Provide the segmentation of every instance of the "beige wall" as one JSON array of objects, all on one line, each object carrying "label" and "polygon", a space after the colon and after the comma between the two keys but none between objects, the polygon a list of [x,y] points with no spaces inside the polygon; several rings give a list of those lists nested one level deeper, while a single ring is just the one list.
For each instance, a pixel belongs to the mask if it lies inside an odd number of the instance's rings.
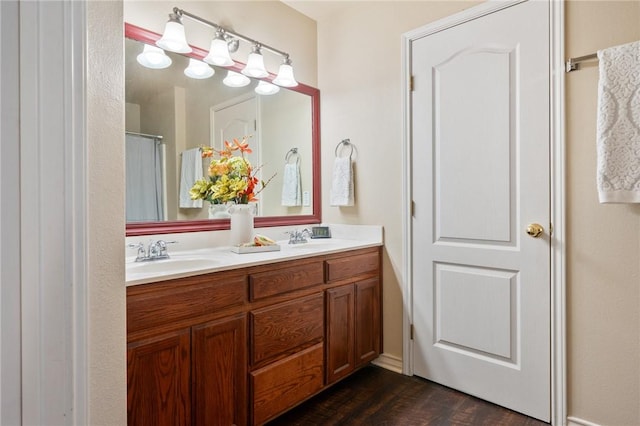
[{"label": "beige wall", "polygon": [[[567,152],[567,274],[568,372],[568,414],[600,424],[615,425],[640,425],[640,205],[599,204],[596,189],[596,151],[595,147],[597,86],[598,77],[597,62],[592,62],[579,70],[566,75]],[[598,50],[640,39],[640,0],[619,2],[603,1],[569,1],[566,5],[566,57],[573,57],[592,53]]]},{"label": "beige wall", "polygon": [[104,2],[87,2],[87,66],[86,81],[88,182],[87,189],[88,260],[87,264],[88,284],[87,295],[88,377],[87,389],[88,425],[126,425],[126,342],[124,266],[123,248],[125,243],[124,232],[125,221],[124,214],[125,185],[124,178],[124,112],[122,3],[118,1]]}]

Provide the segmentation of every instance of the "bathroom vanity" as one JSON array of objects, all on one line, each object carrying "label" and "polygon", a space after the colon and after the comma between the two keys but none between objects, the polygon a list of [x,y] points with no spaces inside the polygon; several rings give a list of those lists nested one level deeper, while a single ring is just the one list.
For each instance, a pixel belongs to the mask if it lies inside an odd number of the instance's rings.
[{"label": "bathroom vanity", "polygon": [[218,266],[215,271],[152,282],[137,283],[127,287],[128,424],[181,425],[228,425],[263,424],[365,365],[380,354],[382,342],[381,323],[381,244],[338,244],[329,250],[289,249],[265,257],[269,260],[256,262],[252,255],[233,255],[237,263]]}]

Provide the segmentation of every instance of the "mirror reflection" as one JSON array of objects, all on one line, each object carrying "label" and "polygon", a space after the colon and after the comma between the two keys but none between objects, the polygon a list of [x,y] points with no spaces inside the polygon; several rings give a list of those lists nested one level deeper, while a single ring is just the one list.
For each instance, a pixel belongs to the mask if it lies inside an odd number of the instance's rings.
[{"label": "mirror reflection", "polygon": [[[128,225],[167,221],[192,221],[224,218],[206,201],[190,199],[188,192],[195,180],[207,175],[211,158],[201,158],[201,146],[210,146],[217,150],[222,148],[224,142],[249,136],[248,141],[252,152],[247,157],[254,168],[259,168],[258,177],[266,181],[273,178],[258,196],[257,215],[263,217],[289,217],[314,215],[314,145],[313,98],[305,92],[280,87],[276,94],[260,94],[255,91],[260,81],[252,80],[245,87],[230,87],[222,81],[230,75],[227,69],[210,66],[197,60],[195,64],[207,68],[195,69],[193,60],[179,54],[165,52],[171,64],[165,68],[150,68],[141,64],[137,58],[149,45],[130,39],[125,40],[125,98],[126,102],[127,220]],[[161,57],[156,62],[167,61]]]}]

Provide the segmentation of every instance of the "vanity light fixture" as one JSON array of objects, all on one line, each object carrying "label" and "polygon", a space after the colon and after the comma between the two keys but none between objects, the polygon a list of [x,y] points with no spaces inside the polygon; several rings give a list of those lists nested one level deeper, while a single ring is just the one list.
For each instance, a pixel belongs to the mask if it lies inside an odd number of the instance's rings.
[{"label": "vanity light fixture", "polygon": [[211,43],[210,50],[206,57],[203,60],[208,63],[213,65],[222,66],[229,66],[234,65],[234,61],[232,59],[230,55],[229,46],[227,41],[224,36],[224,31],[217,31],[215,36]]},{"label": "vanity light fixture", "polygon": [[293,68],[291,64],[291,60],[287,56],[283,62],[280,66],[278,74],[273,81],[273,83],[283,87],[294,87],[298,85],[298,83],[295,79],[293,72]]},{"label": "vanity light fixture", "polygon": [[280,89],[279,87],[273,84],[269,83],[265,81],[259,81],[259,82],[255,89],[254,88],[255,92],[261,95],[271,95],[277,93]]},{"label": "vanity light fixture", "polygon": [[201,61],[190,57],[188,67],[184,70],[184,74],[189,77],[196,79],[205,79],[213,76],[215,72],[213,68]]},{"label": "vanity light fixture", "polygon": [[178,53],[188,53],[192,52],[192,48],[189,45],[186,40],[184,27],[181,21],[180,15],[176,13],[169,14],[169,19],[165,26],[165,29],[162,38],[156,42],[157,46],[163,49]]},{"label": "vanity light fixture", "polygon": [[163,36],[156,44],[163,49],[179,53],[188,53],[192,51],[186,40],[182,18],[186,17],[215,29],[216,33],[211,43],[210,50],[203,60],[207,63],[219,66],[233,66],[234,62],[229,55],[231,45],[231,51],[237,50],[238,41],[243,41],[252,45],[252,49],[242,73],[248,76],[256,78],[264,78],[270,76],[264,65],[264,59],[262,55],[262,50],[266,50],[283,57],[283,62],[276,77],[272,82],[283,87],[293,87],[298,84],[294,77],[289,54],[241,34],[224,28],[219,25],[177,7],[173,7],[173,12],[169,14],[169,22],[167,22]]},{"label": "vanity light fixture", "polygon": [[163,69],[169,67],[172,63],[171,57],[167,56],[163,50],[155,46],[145,44],[144,47],[143,52],[137,55],[137,62],[145,67],[153,69]]},{"label": "vanity light fixture", "polygon": [[233,71],[229,70],[226,77],[222,80],[224,84],[229,87],[242,87],[246,86],[250,83],[250,79],[244,75]]}]

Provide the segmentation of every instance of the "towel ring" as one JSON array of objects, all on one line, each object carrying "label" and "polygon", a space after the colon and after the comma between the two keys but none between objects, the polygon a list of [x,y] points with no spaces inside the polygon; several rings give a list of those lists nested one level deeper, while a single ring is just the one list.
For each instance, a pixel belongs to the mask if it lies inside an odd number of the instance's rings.
[{"label": "towel ring", "polygon": [[338,157],[338,153],[341,147],[346,146],[350,147],[349,157],[350,159],[352,155],[354,150],[354,146],[350,141],[350,139],[343,139],[342,141],[338,143],[335,149],[335,156]]},{"label": "towel ring", "polygon": [[290,159],[294,156],[296,157],[296,163],[299,167],[300,163],[300,156],[298,153],[298,149],[296,148],[291,148],[287,153],[285,157],[285,163],[289,164]]}]

